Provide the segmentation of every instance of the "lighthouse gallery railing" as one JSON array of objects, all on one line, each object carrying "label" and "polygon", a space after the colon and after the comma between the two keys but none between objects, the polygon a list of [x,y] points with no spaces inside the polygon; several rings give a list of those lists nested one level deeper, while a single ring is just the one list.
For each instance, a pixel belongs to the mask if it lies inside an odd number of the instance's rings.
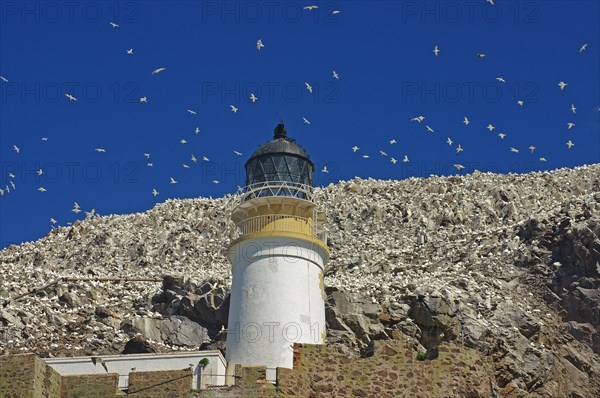
[{"label": "lighthouse gallery railing", "polygon": [[295,216],[273,214],[275,215],[262,215],[249,218],[243,221],[239,225],[241,235],[251,234],[257,232],[289,232],[301,234],[312,237],[316,237],[322,241],[326,242],[326,235],[325,231],[315,231],[313,224],[313,219]]}]

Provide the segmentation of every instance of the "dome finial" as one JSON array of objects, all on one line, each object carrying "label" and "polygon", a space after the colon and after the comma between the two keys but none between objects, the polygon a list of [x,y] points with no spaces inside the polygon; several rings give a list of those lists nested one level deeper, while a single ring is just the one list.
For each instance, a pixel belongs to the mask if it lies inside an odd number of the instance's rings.
[{"label": "dome finial", "polygon": [[274,130],[274,139],[286,138],[287,136],[287,132],[284,125],[282,120],[280,120],[280,121]]}]

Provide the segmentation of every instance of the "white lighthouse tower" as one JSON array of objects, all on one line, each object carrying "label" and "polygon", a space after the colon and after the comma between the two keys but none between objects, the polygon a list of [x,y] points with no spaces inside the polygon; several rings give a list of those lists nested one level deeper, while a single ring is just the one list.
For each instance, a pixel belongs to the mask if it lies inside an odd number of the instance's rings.
[{"label": "white lighthouse tower", "polygon": [[241,231],[240,236],[231,243],[228,249],[228,257],[232,265],[232,283],[226,345],[227,373],[232,376],[236,364],[247,366],[266,366],[268,378],[272,378],[276,367],[292,368],[294,343],[324,344],[325,330],[323,272],[329,253],[322,227],[325,220],[324,214],[317,211],[313,196],[313,181],[314,165],[305,150],[288,137],[284,124],[280,123],[275,129],[274,138],[259,147],[245,164],[246,182],[240,202],[233,211],[232,218]]}]

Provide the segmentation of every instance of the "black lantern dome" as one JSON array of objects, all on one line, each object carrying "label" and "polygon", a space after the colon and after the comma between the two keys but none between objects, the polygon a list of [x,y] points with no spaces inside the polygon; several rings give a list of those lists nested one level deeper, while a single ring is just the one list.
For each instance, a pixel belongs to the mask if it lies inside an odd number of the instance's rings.
[{"label": "black lantern dome", "polygon": [[292,139],[287,137],[287,132],[283,123],[280,122],[274,130],[274,139],[262,145],[256,150],[245,164],[246,176],[246,186],[249,186],[262,183],[289,183],[294,186],[301,185],[305,185],[312,186],[313,182],[314,163],[310,160],[306,151]]}]

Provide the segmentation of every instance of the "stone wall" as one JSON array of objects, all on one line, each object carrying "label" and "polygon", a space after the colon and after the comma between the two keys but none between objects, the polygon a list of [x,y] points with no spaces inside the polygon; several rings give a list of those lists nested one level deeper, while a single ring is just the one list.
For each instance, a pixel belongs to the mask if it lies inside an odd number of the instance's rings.
[{"label": "stone wall", "polygon": [[236,369],[237,380],[236,385],[227,389],[202,391],[190,394],[189,398],[240,398],[251,397],[296,398],[341,397],[420,398],[449,398],[453,397],[468,398],[488,398],[493,395],[492,386],[494,371],[491,358],[482,356],[479,352],[454,344],[444,344],[439,347],[437,359],[417,361],[417,353],[401,340],[375,341],[372,351],[364,357],[342,345],[296,345],[294,349],[294,369],[278,369],[278,377],[276,386],[265,382],[264,368],[250,368]]},{"label": "stone wall", "polygon": [[137,398],[183,398],[189,393],[192,381],[192,376],[191,369],[187,368],[182,370],[170,371],[142,372],[133,372],[129,373],[129,387],[128,394]]},{"label": "stone wall", "polygon": [[35,366],[33,384],[34,398],[40,397],[49,398],[60,398],[61,386],[61,378],[60,374],[46,364],[43,360],[36,356],[35,355],[34,366]]},{"label": "stone wall", "polygon": [[[133,372],[129,374],[129,390],[127,395],[138,398],[276,398],[362,397],[397,398],[406,397],[431,398],[436,397],[487,398],[495,395],[492,390],[494,370],[491,358],[485,357],[477,351],[457,344],[443,344],[438,347],[438,357],[431,360],[417,360],[417,352],[401,340],[375,341],[370,350],[361,355],[340,344],[328,345],[294,345],[294,369],[278,369],[276,385],[266,381],[266,371],[264,367],[236,368],[236,384],[228,388],[190,392],[192,378],[191,369],[159,372]],[[108,374],[61,377],[34,354],[0,357],[0,398],[111,398],[124,394],[117,391],[118,374]]]},{"label": "stone wall", "polygon": [[362,358],[341,345],[320,346],[316,345],[295,346],[296,355],[294,369],[281,369],[278,373],[278,386],[282,395],[286,397],[366,397],[374,396],[395,398],[400,397],[488,397],[492,395],[491,388],[494,373],[491,359],[483,357],[479,352],[454,344],[440,345],[437,359],[418,361],[416,353],[400,340],[376,341],[370,356]]},{"label": "stone wall", "polygon": [[34,354],[23,354],[11,356],[0,356],[0,398],[35,398],[40,397],[55,398],[59,398],[60,394],[60,376],[52,369],[46,366],[44,362]]},{"label": "stone wall", "polygon": [[[85,375],[61,376],[41,359],[33,354],[0,356],[0,398],[112,398],[126,394],[118,391],[118,381],[119,375],[115,373]],[[190,368],[176,371],[150,372],[133,372],[129,374],[129,395],[139,398],[185,398],[190,391],[192,376]]]},{"label": "stone wall", "polygon": [[5,356],[0,357],[0,397],[5,398],[27,398],[32,397],[32,393],[34,389],[35,362],[36,356],[32,354],[23,354],[25,355]]},{"label": "stone wall", "polygon": [[266,381],[266,367],[242,367],[238,365],[235,371],[236,377],[234,385],[224,389],[204,390],[191,393],[189,397],[198,398],[263,398],[278,397],[277,387],[271,383]]},{"label": "stone wall", "polygon": [[62,376],[60,381],[61,387],[61,393],[60,398],[113,398],[116,396],[118,388],[118,374],[114,373],[108,373],[106,374],[80,375],[68,376]]}]

